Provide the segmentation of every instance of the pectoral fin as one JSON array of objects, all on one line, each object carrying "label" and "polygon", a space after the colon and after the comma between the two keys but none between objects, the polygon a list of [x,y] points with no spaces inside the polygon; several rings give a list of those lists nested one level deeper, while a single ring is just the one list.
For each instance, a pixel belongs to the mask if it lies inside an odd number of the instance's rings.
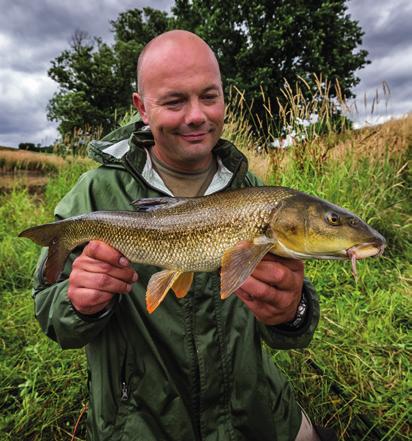
[{"label": "pectoral fin", "polygon": [[226,251],[222,257],[221,272],[221,298],[224,299],[230,296],[234,291],[240,287],[262,259],[266,253],[268,253],[274,244],[273,240],[263,236],[257,238],[253,241],[241,241],[232,248]]},{"label": "pectoral fin", "polygon": [[163,271],[153,274],[149,281],[146,293],[146,304],[148,312],[151,313],[159,306],[170,289],[173,289],[177,297],[180,298],[185,296],[190,288],[193,277],[193,273],[186,273],[181,271],[171,270],[163,270]]}]

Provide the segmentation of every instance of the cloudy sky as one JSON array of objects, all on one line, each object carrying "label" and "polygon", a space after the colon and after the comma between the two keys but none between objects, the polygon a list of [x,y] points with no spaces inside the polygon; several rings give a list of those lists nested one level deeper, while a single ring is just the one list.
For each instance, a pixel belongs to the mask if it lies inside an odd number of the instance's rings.
[{"label": "cloudy sky", "polygon": [[[124,10],[148,5],[158,9],[168,9],[173,2],[172,0],[28,0],[0,0],[0,145],[16,147],[21,142],[32,142],[44,145],[51,143],[57,137],[56,124],[46,120],[46,105],[58,86],[46,75],[51,61],[67,47],[74,30],[83,30],[108,42],[112,41],[109,20],[114,19]],[[348,3],[351,16],[359,21],[365,33],[362,46],[369,51],[371,63],[358,73],[362,80],[355,90],[358,96],[358,111],[363,112],[365,91],[368,98],[367,120],[374,122],[392,115],[398,116],[412,111],[412,2],[408,0],[352,0]],[[382,97],[381,84],[384,80],[389,84],[391,94],[388,104],[383,99],[376,108],[374,117],[370,117],[370,103],[377,89]]]}]

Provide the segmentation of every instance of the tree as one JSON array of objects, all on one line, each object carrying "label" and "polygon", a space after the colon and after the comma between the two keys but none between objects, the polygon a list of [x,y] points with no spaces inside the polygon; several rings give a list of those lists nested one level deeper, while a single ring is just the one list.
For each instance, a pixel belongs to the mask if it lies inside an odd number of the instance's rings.
[{"label": "tree", "polygon": [[70,50],[65,51],[53,61],[48,74],[60,84],[60,91],[50,100],[48,117],[60,122],[60,131],[64,133],[84,123],[92,125],[101,124],[105,132],[113,126],[115,111],[122,112],[130,108],[130,96],[135,87],[135,66],[138,55],[146,43],[155,36],[169,29],[180,28],[195,32],[207,41],[216,53],[221,67],[226,93],[232,84],[244,92],[249,103],[254,103],[252,111],[262,116],[261,89],[266,97],[271,97],[271,108],[276,115],[276,97],[282,99],[280,91],[286,81],[292,84],[300,77],[313,85],[313,74],[326,78],[332,82],[339,81],[342,93],[346,98],[352,95],[351,89],[359,82],[354,72],[368,63],[366,50],[358,50],[363,33],[358,24],[348,15],[345,0],[226,0],[176,0],[171,14],[150,8],[134,9],[121,13],[117,19],[111,22],[115,40],[114,46],[109,47],[96,38],[92,40],[81,33],[74,36]]},{"label": "tree", "polygon": [[115,35],[115,44],[111,47],[104,43],[98,38],[90,38],[86,32],[76,31],[72,37],[69,50],[64,51],[52,61],[52,65],[47,74],[59,84],[59,90],[50,100],[47,108],[48,118],[59,122],[59,130],[62,135],[73,132],[74,128],[94,127],[101,126],[104,134],[115,125],[116,115],[122,115],[131,108],[131,96],[136,87],[136,61],[139,53],[146,43],[151,40],[154,36],[167,30],[169,21],[166,13],[148,7],[142,10],[136,9],[120,14],[117,20],[111,22],[113,31]]},{"label": "tree", "polygon": [[299,75],[315,88],[313,81],[314,76],[326,78],[332,82],[338,81],[342,91],[342,95],[347,98],[353,95],[351,90],[360,81],[355,72],[367,63],[367,51],[357,49],[360,44],[363,33],[357,22],[348,15],[345,0],[230,0],[223,2],[219,0],[177,0],[172,10],[176,18],[175,22],[178,27],[193,31],[206,40],[217,54],[227,89],[232,84],[244,92],[249,102],[255,101],[253,111],[261,115],[262,111],[261,99],[262,93],[271,98],[271,106],[276,114],[276,98],[283,99],[279,92],[285,83],[294,84]]},{"label": "tree", "polygon": [[33,151],[37,148],[36,147],[34,143],[25,142],[27,143],[20,143],[18,147],[20,150],[24,150]]}]

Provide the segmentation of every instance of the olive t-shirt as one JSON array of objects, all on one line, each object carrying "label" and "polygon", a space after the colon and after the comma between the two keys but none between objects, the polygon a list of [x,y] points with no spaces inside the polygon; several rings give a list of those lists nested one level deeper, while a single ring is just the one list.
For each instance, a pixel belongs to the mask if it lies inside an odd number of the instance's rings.
[{"label": "olive t-shirt", "polygon": [[150,155],[153,166],[164,182],[166,186],[175,196],[184,197],[194,197],[203,195],[209,186],[217,170],[217,162],[215,156],[206,168],[199,170],[187,172],[178,171],[161,161],[150,151]]}]

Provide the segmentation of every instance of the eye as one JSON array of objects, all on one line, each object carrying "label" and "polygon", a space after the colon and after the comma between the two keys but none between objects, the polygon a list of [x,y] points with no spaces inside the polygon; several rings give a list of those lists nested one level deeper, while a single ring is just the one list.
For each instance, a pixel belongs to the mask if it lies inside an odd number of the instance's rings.
[{"label": "eye", "polygon": [[173,109],[179,107],[182,103],[182,101],[180,100],[172,100],[167,102],[166,101],[165,106],[166,106]]},{"label": "eye", "polygon": [[204,95],[202,98],[204,101],[209,102],[215,101],[218,97],[216,94],[206,94],[208,95]]},{"label": "eye", "polygon": [[336,226],[341,225],[341,220],[338,214],[334,212],[330,212],[326,214],[325,218],[327,222],[331,225]]}]

